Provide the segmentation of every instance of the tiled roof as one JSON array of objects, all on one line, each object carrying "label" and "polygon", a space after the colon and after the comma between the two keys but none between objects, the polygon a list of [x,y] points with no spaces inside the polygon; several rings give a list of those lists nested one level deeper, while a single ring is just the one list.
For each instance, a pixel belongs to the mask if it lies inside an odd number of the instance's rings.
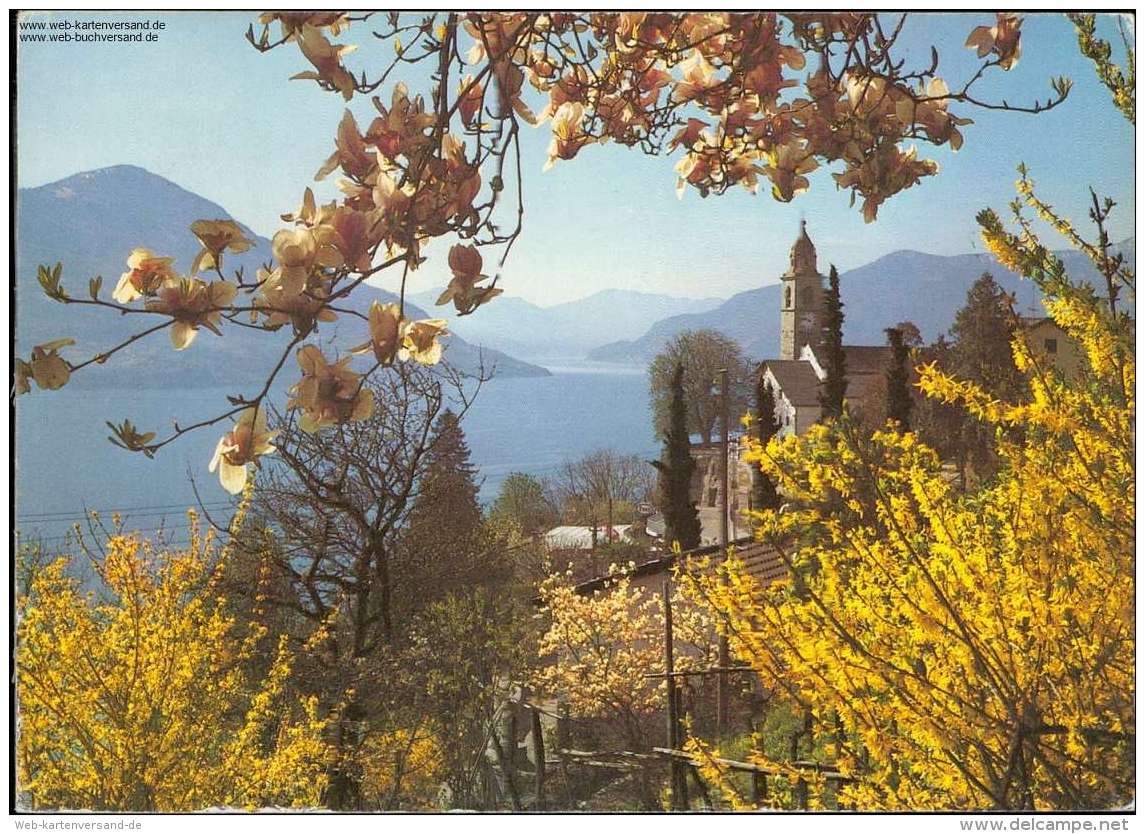
[{"label": "tiled roof", "polygon": [[765,360],[762,365],[763,369],[769,369],[778,383],[783,394],[793,406],[813,406],[819,404],[819,381],[809,362],[798,360]]},{"label": "tiled roof", "polygon": [[885,375],[881,373],[866,373],[854,374],[848,373],[846,399],[856,402],[864,401],[873,396],[877,396],[885,387]]},{"label": "tiled roof", "polygon": [[[787,575],[787,568],[779,554],[769,545],[745,537],[731,543],[735,549],[737,558],[744,562],[747,572],[763,584],[769,584]],[[629,575],[633,577],[653,576],[659,574],[667,576],[678,559],[683,559],[686,566],[694,559],[709,557],[715,563],[721,552],[720,545],[699,548],[680,554],[666,554],[636,565]],[[606,587],[611,577],[606,574],[578,583],[575,588],[578,594],[589,594]]]},{"label": "tiled roof", "polygon": [[888,346],[858,346],[844,345],[844,351],[847,374],[879,373],[883,371],[893,358],[892,349]]}]

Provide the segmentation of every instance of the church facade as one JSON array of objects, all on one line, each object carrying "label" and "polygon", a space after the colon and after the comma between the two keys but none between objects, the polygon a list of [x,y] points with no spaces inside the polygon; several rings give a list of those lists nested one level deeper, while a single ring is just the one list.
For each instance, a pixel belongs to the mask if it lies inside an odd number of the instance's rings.
[{"label": "church facade", "polygon": [[[772,391],[776,404],[776,415],[782,435],[803,433],[821,418],[820,391],[827,374],[821,360],[824,289],[825,278],[818,270],[816,249],[807,232],[805,221],[790,251],[790,267],[781,277],[779,350],[777,359],[763,359],[759,372]],[[889,347],[844,345],[848,384],[846,396],[854,408],[873,405],[879,394],[892,353]]]}]

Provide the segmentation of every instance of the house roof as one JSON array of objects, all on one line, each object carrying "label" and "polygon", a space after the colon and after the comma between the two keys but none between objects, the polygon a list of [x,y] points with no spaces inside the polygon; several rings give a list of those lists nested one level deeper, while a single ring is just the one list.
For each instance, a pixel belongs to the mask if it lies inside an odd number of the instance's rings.
[{"label": "house roof", "polygon": [[882,372],[893,358],[892,349],[888,346],[863,346],[843,345],[847,375],[855,374],[876,373]]},{"label": "house roof", "polygon": [[848,373],[846,399],[856,402],[864,402],[869,398],[878,394],[882,389],[885,383],[885,375],[880,373],[870,373],[852,374]]},{"label": "house roof", "polygon": [[[748,574],[765,586],[787,575],[787,568],[782,558],[771,546],[750,538],[742,538],[729,543],[734,547],[736,558],[743,562]],[[636,565],[627,575],[634,578],[664,574],[666,578],[679,559],[686,569],[692,569],[692,560],[708,557],[713,561],[708,570],[713,570],[723,549],[718,545],[693,549],[682,554],[671,553],[657,557]],[[614,577],[606,574],[578,583],[574,590],[582,596],[606,588]]]},{"label": "house roof", "polygon": [[1026,330],[1034,330],[1046,326],[1065,333],[1064,329],[1050,316],[1033,317],[1029,316],[1022,316],[1019,320],[1022,327]]},{"label": "house roof", "polygon": [[[553,548],[585,550],[593,548],[593,528],[588,526],[558,526],[547,531],[543,537],[546,545]],[[611,541],[617,541],[626,539],[626,534],[631,524],[613,524]],[[609,541],[605,524],[596,529],[596,538],[599,544]]]},{"label": "house roof", "polygon": [[798,360],[766,360],[763,364],[764,371],[770,370],[783,394],[793,406],[813,406],[819,404],[819,380],[809,362]]}]

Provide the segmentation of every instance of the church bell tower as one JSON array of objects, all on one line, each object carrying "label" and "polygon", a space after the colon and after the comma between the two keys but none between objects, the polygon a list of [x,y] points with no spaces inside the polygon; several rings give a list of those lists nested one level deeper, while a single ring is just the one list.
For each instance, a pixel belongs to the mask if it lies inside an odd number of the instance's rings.
[{"label": "church bell tower", "polygon": [[823,300],[823,276],[818,273],[816,250],[806,231],[806,222],[802,220],[800,233],[790,250],[790,269],[781,278],[780,344],[779,359],[784,360],[797,360],[804,344],[818,345],[821,335],[821,315]]}]

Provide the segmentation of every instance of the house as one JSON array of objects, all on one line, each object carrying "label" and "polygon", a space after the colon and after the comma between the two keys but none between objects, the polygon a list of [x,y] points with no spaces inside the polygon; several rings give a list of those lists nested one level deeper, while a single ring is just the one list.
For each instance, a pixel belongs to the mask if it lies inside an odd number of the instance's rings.
[{"label": "house", "polygon": [[[723,549],[717,545],[708,545],[681,553],[672,552],[656,555],[638,563],[625,573],[630,579],[630,586],[644,588],[651,592],[659,593],[665,581],[672,580],[674,568],[695,572],[702,570],[711,573],[720,563],[724,555]],[[755,540],[750,536],[735,539],[728,543],[735,549],[736,558],[743,562],[746,573],[765,586],[788,576],[786,564],[778,552],[770,545]],[[607,589],[615,579],[615,575],[607,571],[575,584],[575,591],[581,595],[588,595]]]},{"label": "house", "polygon": [[[802,434],[821,418],[820,389],[827,375],[822,359],[822,313],[824,297],[824,276],[818,272],[816,249],[803,221],[799,235],[790,250],[790,268],[782,277],[779,357],[764,360],[759,367],[764,382],[771,387],[776,404],[776,415],[781,434]],[[880,400],[885,372],[892,358],[889,346],[844,345],[844,351],[848,384],[846,396],[854,410],[875,407]]]},{"label": "house", "polygon": [[1024,317],[1020,319],[1031,353],[1039,364],[1055,368],[1067,378],[1073,378],[1080,374],[1085,365],[1085,359],[1079,346],[1051,317]]},{"label": "house", "polygon": [[544,544],[549,548],[555,550],[590,550],[601,545],[623,541],[631,541],[627,535],[630,525],[626,524],[617,524],[610,527],[603,525],[599,527],[567,525],[554,527],[546,532],[543,537]]},{"label": "house", "polygon": [[[720,464],[723,448],[721,443],[692,443],[691,454],[697,465],[693,473],[690,494],[696,504],[701,525],[700,546],[717,544],[720,539],[723,495],[722,472]],[[747,524],[740,510],[747,508],[751,481],[751,465],[743,460],[739,445],[740,437],[734,434],[729,438],[728,457],[728,475],[730,491],[729,516],[729,537],[734,539],[747,530]]]}]

